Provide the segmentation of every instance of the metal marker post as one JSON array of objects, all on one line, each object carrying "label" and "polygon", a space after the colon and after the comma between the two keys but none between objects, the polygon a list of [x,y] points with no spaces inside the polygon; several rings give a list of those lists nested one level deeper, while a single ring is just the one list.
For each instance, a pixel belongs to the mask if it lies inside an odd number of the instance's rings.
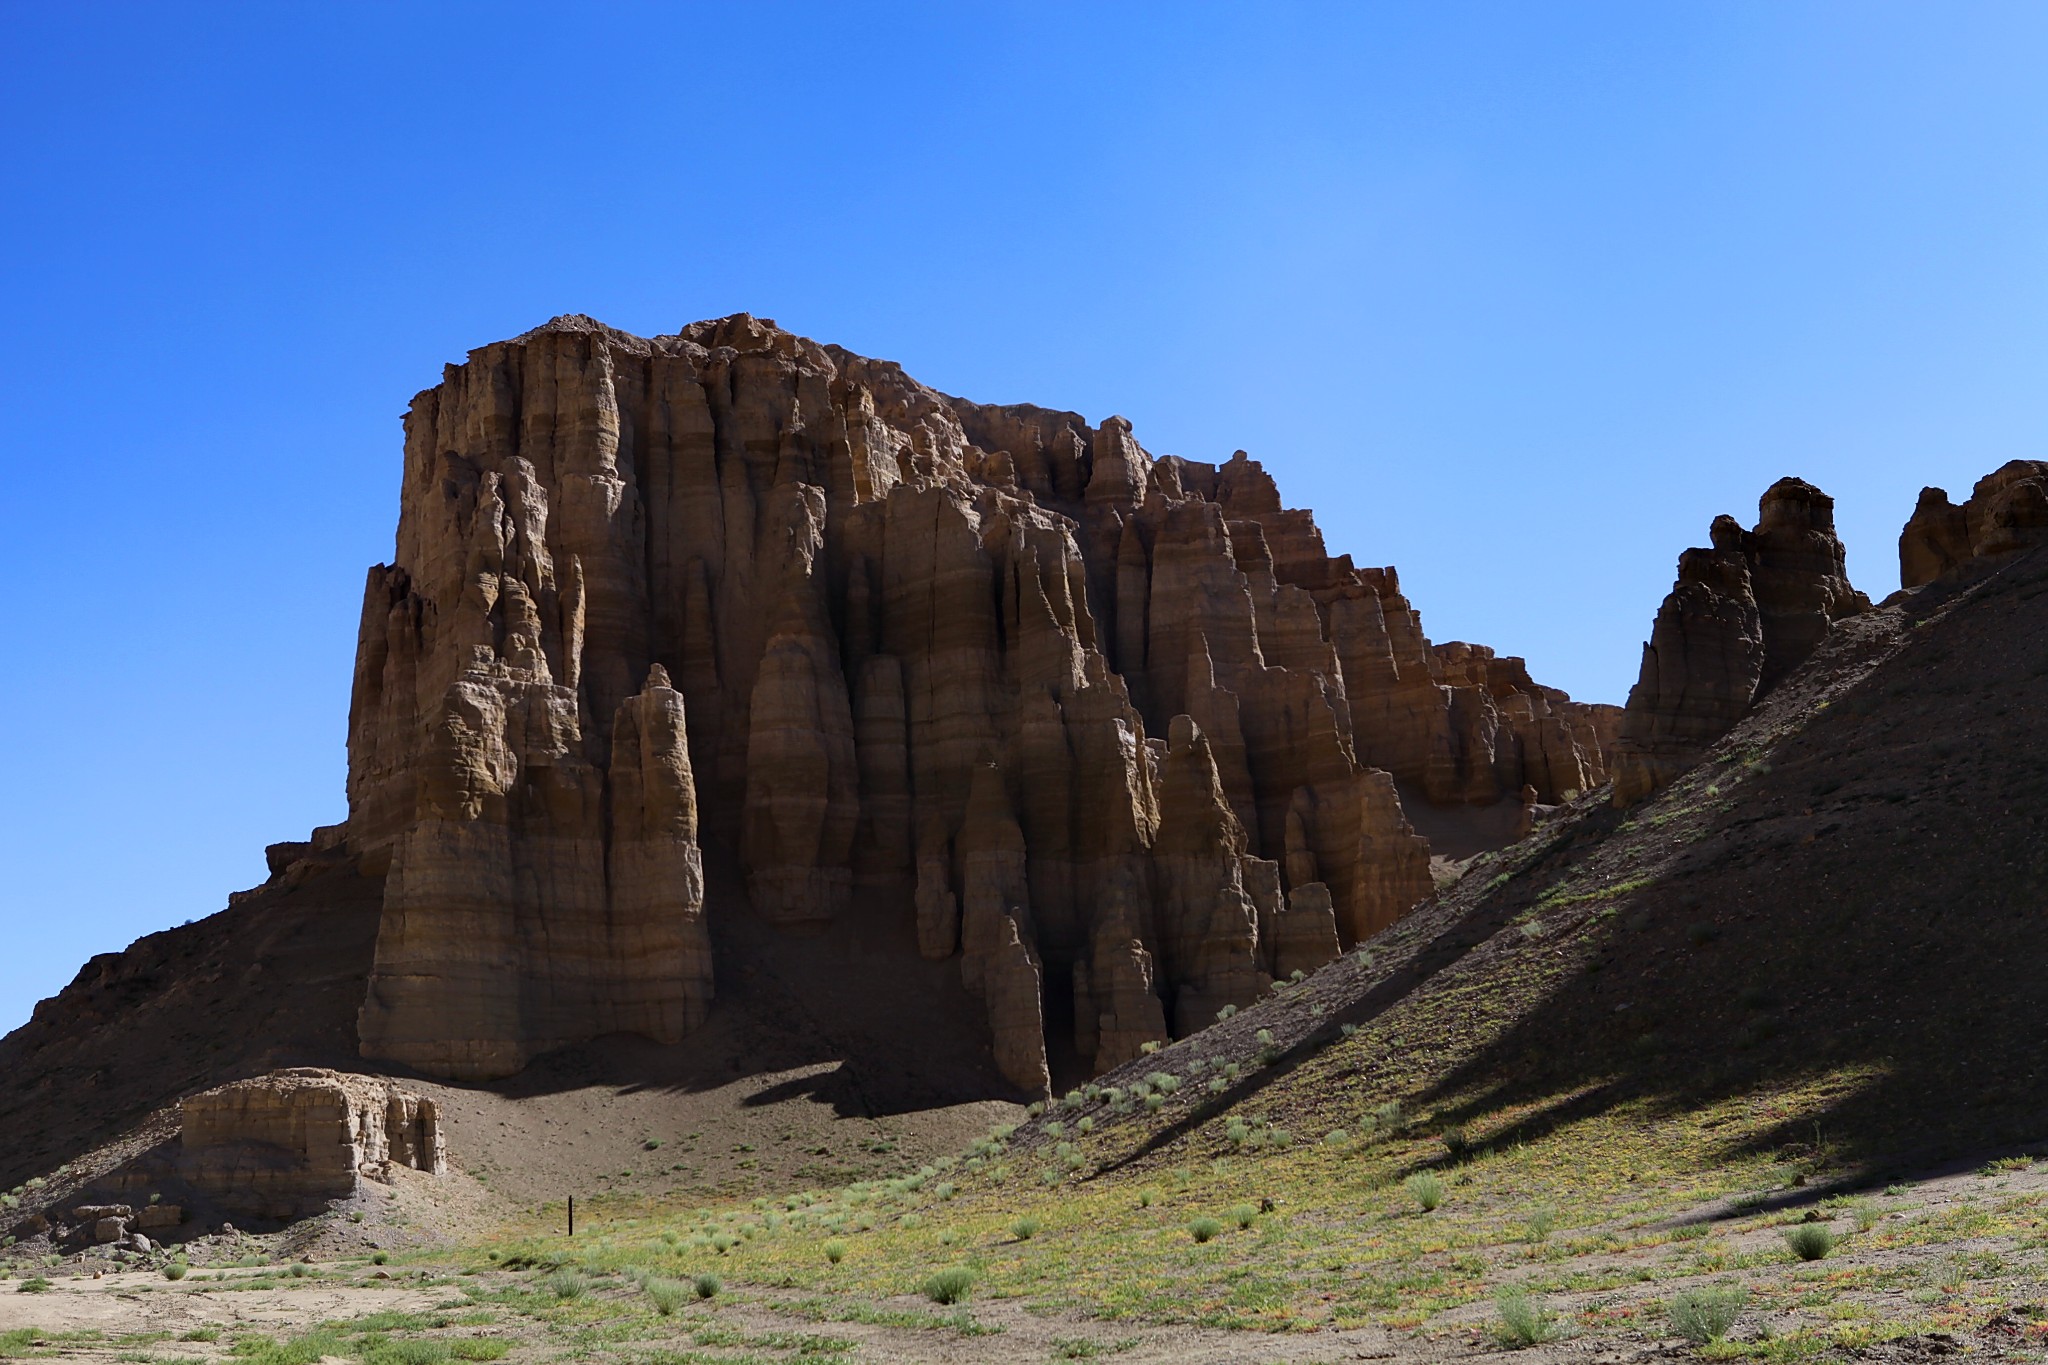
[{"label": "metal marker post", "polygon": [[574,1206],[574,1198],[572,1194],[568,1199],[568,1235],[573,1238],[575,1229]]}]

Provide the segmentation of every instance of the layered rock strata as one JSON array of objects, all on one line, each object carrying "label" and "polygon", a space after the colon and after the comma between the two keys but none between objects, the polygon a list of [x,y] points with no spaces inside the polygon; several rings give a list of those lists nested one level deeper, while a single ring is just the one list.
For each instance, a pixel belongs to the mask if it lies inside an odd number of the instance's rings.
[{"label": "layered rock strata", "polygon": [[[557,1044],[622,1030],[672,1042],[700,1020],[713,992],[699,841],[735,851],[747,896],[716,911],[795,927],[830,922],[863,890],[900,905],[907,935],[987,1000],[996,1062],[1022,1088],[1044,1088],[1047,1027],[1068,1028],[1098,1070],[1255,996],[1270,973],[1308,968],[1390,923],[1431,893],[1426,846],[1404,819],[1399,790],[1450,804],[1568,795],[1605,780],[1615,714],[1532,683],[1520,662],[1473,646],[1431,646],[1393,571],[1329,557],[1310,513],[1284,509],[1272,478],[1242,451],[1220,466],[1147,453],[1124,420],[955,400],[873,361],[740,314],[648,341],[574,317],[475,352],[410,409],[396,556],[369,576],[350,724],[349,849],[389,877],[375,970],[360,1020],[363,1053],[462,1078],[504,1075]],[[1047,1001],[1072,986],[1073,1018],[1049,1018]]]},{"label": "layered rock strata", "polygon": [[1902,588],[1913,588],[1961,573],[1979,564],[1992,562],[2048,540],[2048,462],[2015,460],[1977,482],[1969,499],[1960,506],[1951,503],[1945,489],[1923,487],[1914,512],[1901,533],[1899,547]]},{"label": "layered rock strata", "polygon": [[1844,549],[1834,531],[1833,500],[1803,480],[1786,477],[1763,494],[1757,527],[1747,531],[1725,513],[1710,528],[1711,547],[1689,549],[1680,556],[1677,582],[1657,613],[1650,641],[1645,644],[1640,676],[1629,697],[1615,751],[1615,804],[1628,805],[1664,786],[1692,765],[1774,685],[1809,657],[1837,620],[1869,609],[1870,603],[1846,578]]},{"label": "layered rock strata", "polygon": [[276,1072],[188,1096],[181,1104],[181,1175],[220,1206],[268,1218],[290,1218],[354,1193],[362,1179],[388,1179],[390,1166],[402,1166],[438,1175],[446,1171],[443,1137],[435,1104],[380,1079],[300,1067]]}]

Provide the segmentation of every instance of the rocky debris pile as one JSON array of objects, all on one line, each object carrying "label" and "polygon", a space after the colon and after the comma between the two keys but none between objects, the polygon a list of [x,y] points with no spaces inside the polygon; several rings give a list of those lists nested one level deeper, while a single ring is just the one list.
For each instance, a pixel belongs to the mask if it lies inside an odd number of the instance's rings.
[{"label": "rocky debris pile", "polygon": [[1241,451],[1221,466],[1149,454],[1123,419],[955,400],[877,362],[738,314],[647,341],[574,316],[475,352],[411,405],[395,556],[368,575],[349,728],[348,851],[387,880],[374,970],[360,1017],[362,1054],[457,1078],[506,1076],[546,1049],[617,1031],[673,1042],[701,1021],[714,992],[700,840],[735,849],[751,904],[717,908],[780,925],[817,925],[845,912],[857,887],[896,902],[925,957],[958,960],[963,981],[985,1000],[1000,1070],[1024,1090],[1045,1088],[1049,1000],[1072,993],[1075,1042],[1097,1070],[1254,998],[1272,971],[1310,968],[1429,897],[1428,848],[1406,821],[1399,791],[1450,805],[1568,796],[1604,782],[1617,714],[1532,683],[1520,661],[1471,645],[1431,646],[1393,571],[1329,556],[1309,512],[1284,509],[1271,476]]},{"label": "rocky debris pile", "polygon": [[1869,610],[1871,602],[1847,582],[1843,547],[1834,530],[1833,500],[1804,480],[1785,477],[1764,492],[1757,527],[1747,531],[1725,513],[1711,523],[1711,548],[1688,549],[1679,560],[1678,581],[1659,609],[1621,724],[1614,762],[1614,802],[1629,805],[1668,784],[1733,727],[1761,697],[1809,657],[1837,620]]},{"label": "rocky debris pile", "polygon": [[153,1202],[137,1206],[121,1203],[75,1205],[54,1215],[35,1214],[15,1227],[11,1234],[17,1241],[47,1235],[53,1245],[70,1248],[99,1246],[145,1254],[155,1249],[150,1233],[162,1234],[177,1228],[186,1221],[186,1210],[177,1204]]},{"label": "rocky debris pile", "polygon": [[402,1166],[438,1175],[446,1172],[444,1141],[436,1105],[383,1079],[296,1067],[225,1085],[187,1097],[182,1104],[181,1176],[216,1206],[265,1218],[290,1218],[355,1193],[362,1179],[388,1180],[390,1166]]},{"label": "rocky debris pile", "polygon": [[2048,462],[2014,460],[1978,481],[1966,503],[1956,507],[1942,488],[1925,487],[1899,541],[1901,586],[1909,589],[1961,574],[1975,567],[2000,560],[2048,540]]}]

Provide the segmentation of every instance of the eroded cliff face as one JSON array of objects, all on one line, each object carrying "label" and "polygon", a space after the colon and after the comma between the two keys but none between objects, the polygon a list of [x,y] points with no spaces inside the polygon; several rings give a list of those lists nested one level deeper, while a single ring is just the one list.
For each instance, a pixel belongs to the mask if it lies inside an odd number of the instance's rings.
[{"label": "eroded cliff face", "polygon": [[1844,548],[1834,530],[1833,499],[1802,479],[1785,478],[1772,485],[1760,500],[1758,525],[1747,531],[1725,513],[1711,523],[1711,548],[1687,549],[1680,557],[1676,584],[1659,609],[1615,747],[1614,804],[1628,805],[1669,784],[1746,715],[1755,703],[1810,656],[1838,620],[1870,610],[1870,601],[1847,580]]},{"label": "eroded cliff face", "polygon": [[1901,587],[1910,589],[2012,556],[2048,539],[2048,461],[2014,460],[1976,482],[1970,498],[1960,506],[1951,503],[1945,489],[1923,487],[1917,506],[1900,537]]},{"label": "eroded cliff face", "polygon": [[1021,1088],[1044,1089],[1049,1000],[1071,992],[1075,1043],[1099,1070],[1255,998],[1271,975],[1316,966],[1429,897],[1428,848],[1404,818],[1400,794],[1447,804],[1562,798],[1605,781],[1616,708],[1578,705],[1482,647],[1430,645],[1393,572],[1328,556],[1309,512],[1283,509],[1273,479],[1241,452],[1220,467],[1144,452],[1124,420],[953,400],[873,361],[739,314],[647,341],[574,317],[477,351],[411,406],[395,562],[369,573],[350,723],[349,848],[388,877],[375,967],[360,1020],[363,1054],[458,1078],[508,1075],[544,1049],[614,1031],[674,1042],[701,1020],[714,992],[700,841],[731,847],[745,871],[746,899],[713,910],[797,927],[842,915],[857,887],[894,899],[924,956],[958,959],[964,982],[987,1002],[997,1064]]}]

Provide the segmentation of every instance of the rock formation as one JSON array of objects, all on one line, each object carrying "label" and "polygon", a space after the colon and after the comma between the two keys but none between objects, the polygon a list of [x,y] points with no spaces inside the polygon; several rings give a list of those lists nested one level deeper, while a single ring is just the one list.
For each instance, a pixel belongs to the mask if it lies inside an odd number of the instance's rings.
[{"label": "rock formation", "polygon": [[1970,498],[1962,506],[1953,505],[1944,489],[1929,487],[1922,489],[1917,505],[1899,540],[1901,587],[1912,588],[1959,573],[1979,563],[1993,561],[2048,540],[2048,462],[2013,460],[1977,482]]},{"label": "rock formation", "polygon": [[1454,805],[1516,800],[1526,785],[1551,802],[1605,780],[1616,714],[1533,684],[1520,662],[1471,645],[1430,646],[1392,571],[1329,557],[1309,512],[1284,509],[1272,478],[1242,451],[1221,466],[1148,454],[1122,419],[954,400],[876,362],[739,314],[648,341],[573,317],[472,353],[409,411],[396,556],[368,576],[350,725],[348,850],[388,878],[375,967],[360,1020],[363,1054],[458,1078],[508,1075],[544,1049],[617,1031],[673,1042],[701,1019],[713,992],[701,841],[732,851],[746,883],[710,911],[799,927],[845,914],[857,887],[894,905],[923,956],[960,959],[962,979],[986,1001],[996,1062],[1027,1091],[1047,1085],[1047,980],[1072,984],[1075,1041],[1098,1069],[1255,995],[1270,972],[1312,968],[1429,896],[1428,848],[1406,822],[1401,795]]},{"label": "rock formation", "polygon": [[1677,583],[1659,609],[1637,683],[1630,693],[1615,751],[1615,804],[1627,805],[1666,785],[1747,714],[1753,704],[1809,656],[1839,618],[1870,609],[1870,603],[1846,579],[1844,550],[1834,531],[1833,500],[1803,480],[1783,478],[1761,498],[1759,523],[1746,531],[1729,515],[1717,516],[1711,527],[1711,548],[1690,548],[1680,556]]},{"label": "rock formation", "polygon": [[376,1078],[299,1067],[225,1085],[187,1097],[181,1105],[183,1177],[221,1206],[267,1218],[287,1218],[316,1210],[328,1200],[352,1195],[363,1178],[385,1180],[394,1164],[438,1175],[446,1172],[442,1133],[435,1104]]}]

